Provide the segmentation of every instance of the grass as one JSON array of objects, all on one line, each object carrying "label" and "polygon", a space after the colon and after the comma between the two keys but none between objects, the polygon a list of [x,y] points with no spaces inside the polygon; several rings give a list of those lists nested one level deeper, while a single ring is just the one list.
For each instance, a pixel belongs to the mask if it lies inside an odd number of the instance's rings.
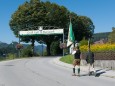
[{"label": "grass", "polygon": [[64,57],[60,58],[60,61],[67,63],[72,64],[74,57],[73,59],[73,55],[65,55],[67,56],[62,56]]},{"label": "grass", "polygon": [[3,61],[7,59],[3,57],[0,57],[0,61]]}]

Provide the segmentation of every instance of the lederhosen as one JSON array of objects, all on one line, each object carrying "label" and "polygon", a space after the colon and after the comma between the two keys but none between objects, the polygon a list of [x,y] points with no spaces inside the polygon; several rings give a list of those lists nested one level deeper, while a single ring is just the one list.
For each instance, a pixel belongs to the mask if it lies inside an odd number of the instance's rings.
[{"label": "lederhosen", "polygon": [[74,66],[78,65],[79,67],[80,63],[80,59],[81,61],[80,56],[81,53],[80,50],[79,51],[78,49],[74,55],[74,59],[73,64]]}]

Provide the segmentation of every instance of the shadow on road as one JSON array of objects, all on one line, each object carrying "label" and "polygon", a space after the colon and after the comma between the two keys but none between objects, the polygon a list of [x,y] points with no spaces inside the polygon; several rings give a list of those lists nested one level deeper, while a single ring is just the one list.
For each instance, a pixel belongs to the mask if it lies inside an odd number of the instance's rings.
[{"label": "shadow on road", "polygon": [[3,65],[6,66],[15,66],[13,65]]},{"label": "shadow on road", "polygon": [[106,71],[102,69],[98,69],[100,70],[96,70],[96,74],[95,77],[99,77],[101,74],[106,73]]},{"label": "shadow on road", "polygon": [[[91,74],[90,76],[93,76],[98,77],[102,74],[107,73],[105,72],[109,70],[98,69],[100,70],[96,70],[96,74]],[[90,75],[88,74],[80,74],[80,76],[88,76]]]}]

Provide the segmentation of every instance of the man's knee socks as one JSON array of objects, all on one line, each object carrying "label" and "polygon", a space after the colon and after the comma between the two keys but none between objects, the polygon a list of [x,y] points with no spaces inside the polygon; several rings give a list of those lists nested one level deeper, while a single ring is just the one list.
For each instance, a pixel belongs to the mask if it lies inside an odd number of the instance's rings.
[{"label": "man's knee socks", "polygon": [[73,68],[73,73],[75,73],[75,68]]},{"label": "man's knee socks", "polygon": [[80,74],[80,68],[78,68],[78,74]]}]

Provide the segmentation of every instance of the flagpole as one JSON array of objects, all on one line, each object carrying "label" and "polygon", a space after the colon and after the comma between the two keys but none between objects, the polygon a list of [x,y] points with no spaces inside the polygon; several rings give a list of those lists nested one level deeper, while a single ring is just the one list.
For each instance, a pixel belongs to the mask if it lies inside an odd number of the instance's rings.
[{"label": "flagpole", "polygon": [[71,22],[71,15],[69,16],[70,20],[70,24]]},{"label": "flagpole", "polygon": [[[71,13],[69,17],[70,19],[70,24],[71,22],[71,17],[72,19],[71,15]],[[75,40],[73,43],[73,47],[75,47]]]},{"label": "flagpole", "polygon": [[67,47],[68,47],[73,44],[74,44],[75,40],[74,33],[72,29],[71,16],[72,15],[69,16],[70,20],[69,29],[68,34]]}]

